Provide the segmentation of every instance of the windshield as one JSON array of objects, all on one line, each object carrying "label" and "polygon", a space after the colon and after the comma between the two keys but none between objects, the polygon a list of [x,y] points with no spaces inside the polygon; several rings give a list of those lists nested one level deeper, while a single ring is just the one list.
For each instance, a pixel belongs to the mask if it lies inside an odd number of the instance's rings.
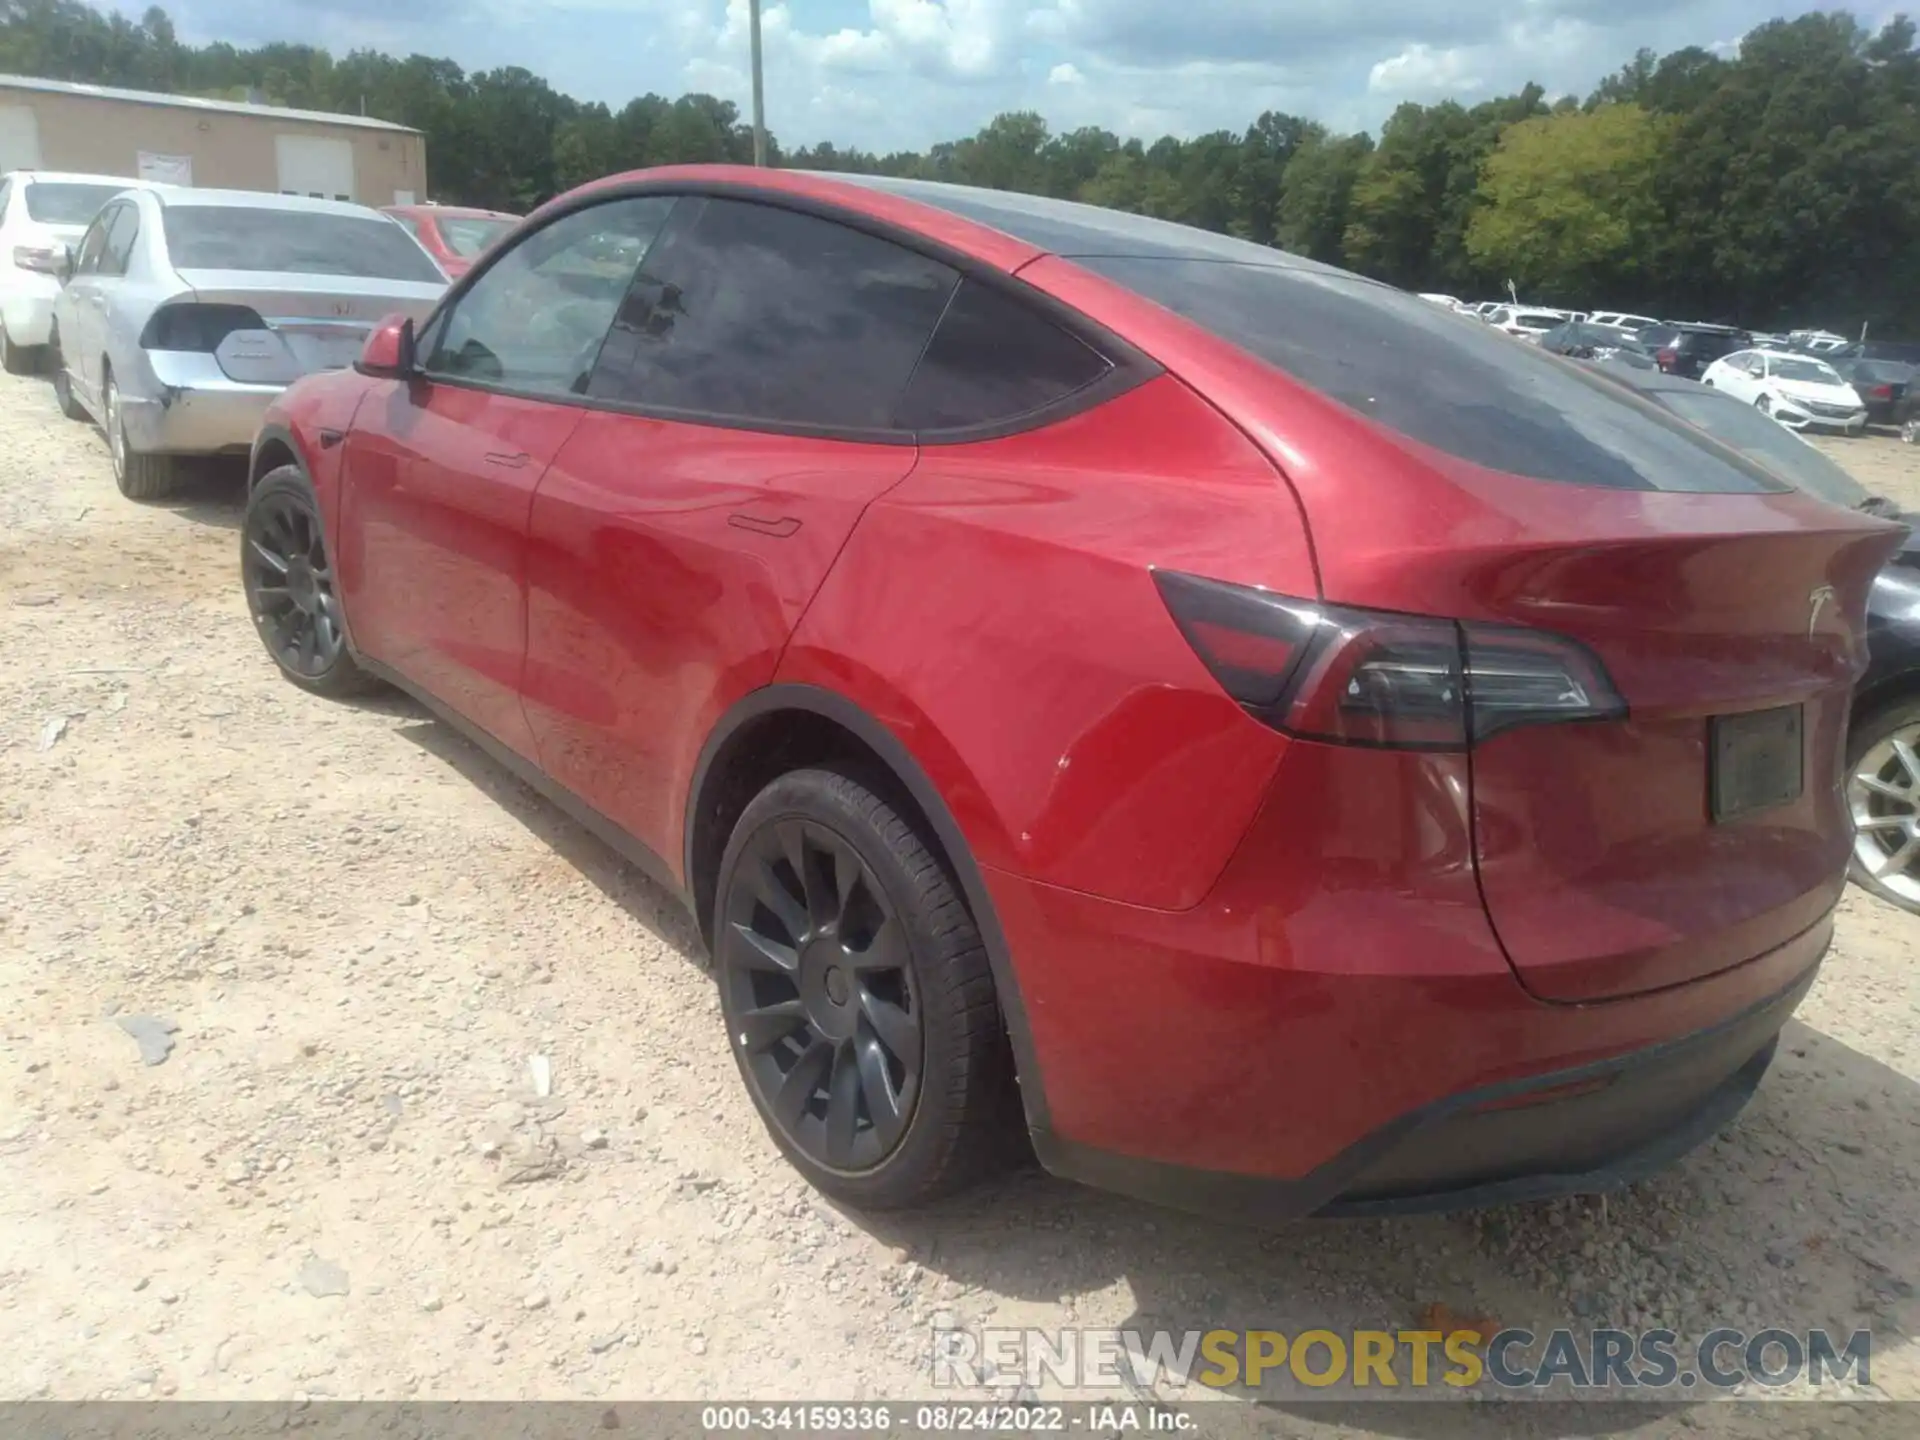
[{"label": "windshield", "polygon": [[214,269],[311,274],[436,284],[445,280],[435,263],[391,219],[295,210],[217,205],[170,205],[165,208],[164,230],[170,258],[176,269]]},{"label": "windshield", "polygon": [[511,220],[480,217],[443,217],[436,218],[437,227],[448,249],[455,255],[463,259],[474,259],[511,230],[515,222]]},{"label": "windshield", "polygon": [[38,181],[25,186],[25,203],[29,218],[38,223],[58,226],[83,227],[89,224],[107,201],[127,188],[127,184],[96,184]]},{"label": "windshield", "polygon": [[1837,372],[1824,363],[1808,359],[1781,357],[1772,357],[1769,362],[1771,372],[1779,378],[1812,383],[1843,384]]},{"label": "windshield", "polygon": [[1384,286],[1317,267],[1132,256],[1080,256],[1074,262],[1174,311],[1381,426],[1473,464],[1531,478],[1618,489],[1747,492],[1789,488],[1770,473],[1704,442],[1698,431],[1621,389],[1619,383],[1535,346],[1516,345],[1491,328],[1458,325],[1434,307]]},{"label": "windshield", "polygon": [[1857,507],[1869,494],[1850,474],[1805,441],[1754,408],[1726,396],[1704,391],[1654,391],[1649,397],[1728,446],[1743,453],[1807,493],[1844,506]]},{"label": "windshield", "polygon": [[1537,314],[1519,314],[1514,317],[1514,323],[1523,329],[1543,331],[1557,328],[1567,323],[1563,317]]}]

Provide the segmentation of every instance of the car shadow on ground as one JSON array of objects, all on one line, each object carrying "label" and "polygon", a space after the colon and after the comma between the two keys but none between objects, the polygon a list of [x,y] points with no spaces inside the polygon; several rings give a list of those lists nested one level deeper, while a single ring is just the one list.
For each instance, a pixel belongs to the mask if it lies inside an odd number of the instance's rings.
[{"label": "car shadow on ground", "polygon": [[[1874,1329],[1876,1364],[1920,1330],[1911,1186],[1920,1169],[1920,1087],[1896,1070],[1799,1021],[1790,1022],[1762,1090],[1728,1131],[1656,1178],[1617,1193],[1447,1216],[1299,1221],[1258,1229],[1215,1222],[1052,1179],[1031,1163],[921,1212],[841,1212],[848,1222],[911,1258],[957,1293],[944,1307],[960,1327],[1085,1325],[1090,1332],[1431,1329],[1438,1314],[1547,1333],[1557,1327],[1671,1327],[1696,1337],[1712,1327]],[[375,712],[414,719],[397,732],[466,777],[648,930],[703,970],[707,953],[680,901],[451,727],[396,691],[354,702]],[[1485,1406],[1403,1401],[1335,1402],[1272,1386],[1235,1385],[1227,1393],[1263,1403],[1247,1415],[1435,1440],[1485,1436],[1611,1436],[1699,1407],[1654,1402]],[[1798,1434],[1775,1405],[1720,1433]],[[1857,1428],[1828,1403],[1811,1433],[1878,1433],[1871,1418]],[[1707,1307],[1666,1314],[1663,1300],[1698,1296]],[[1624,1246],[1621,1274],[1594,1252]]]},{"label": "car shadow on ground", "polygon": [[188,457],[176,462],[176,487],[164,498],[143,503],[152,508],[173,513],[199,525],[238,533],[244,524],[247,489],[247,462],[245,457]]},{"label": "car shadow on ground", "polygon": [[388,689],[351,701],[359,708],[416,721],[399,727],[395,733],[452,767],[599,889],[631,918],[654,933],[700,971],[708,968],[705,948],[688,913],[677,898],[456,730],[400,691]]}]

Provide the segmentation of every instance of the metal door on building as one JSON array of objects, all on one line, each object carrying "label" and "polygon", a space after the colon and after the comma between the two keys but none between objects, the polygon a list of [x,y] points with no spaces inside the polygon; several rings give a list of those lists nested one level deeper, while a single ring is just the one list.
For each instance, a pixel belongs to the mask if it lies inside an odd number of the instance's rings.
[{"label": "metal door on building", "polygon": [[347,201],[355,199],[355,175],[353,146],[350,140],[308,135],[282,134],[275,137],[278,184],[281,193]]},{"label": "metal door on building", "polygon": [[0,105],[0,173],[15,170],[41,168],[42,164],[36,112],[28,105]]}]

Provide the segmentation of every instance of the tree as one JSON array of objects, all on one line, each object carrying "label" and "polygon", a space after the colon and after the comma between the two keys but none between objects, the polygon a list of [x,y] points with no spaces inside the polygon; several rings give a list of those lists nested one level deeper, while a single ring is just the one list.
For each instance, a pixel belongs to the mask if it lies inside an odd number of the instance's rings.
[{"label": "tree", "polygon": [[1364,134],[1332,138],[1321,132],[1305,136],[1284,170],[1283,188],[1276,211],[1276,243],[1286,249],[1326,263],[1338,264],[1344,261],[1344,237],[1348,227],[1351,195],[1357,180],[1372,151],[1374,142]]},{"label": "tree", "polygon": [[1472,216],[1464,239],[1474,263],[1488,274],[1510,278],[1542,300],[1573,302],[1609,287],[1636,286],[1651,253],[1661,216],[1652,182],[1673,122],[1653,117],[1636,105],[1620,103],[1526,120],[1506,129],[1482,171],[1477,189],[1482,203]]}]

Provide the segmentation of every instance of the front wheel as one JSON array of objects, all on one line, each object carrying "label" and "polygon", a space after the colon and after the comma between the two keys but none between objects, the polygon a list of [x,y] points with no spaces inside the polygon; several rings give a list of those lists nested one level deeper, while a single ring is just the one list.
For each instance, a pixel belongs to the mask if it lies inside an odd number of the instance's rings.
[{"label": "front wheel", "polygon": [[1764,393],[1755,399],[1755,407],[1764,415],[1772,417],[1772,406],[1770,398]]},{"label": "front wheel", "polygon": [[1920,417],[1906,419],[1901,428],[1900,435],[1903,442],[1910,445],[1920,445]]},{"label": "front wheel", "polygon": [[735,827],[720,867],[714,917],[716,971],[730,1045],[750,1094],[779,1149],[815,1187],[839,1201],[869,1209],[922,1204],[979,1179],[1010,1151],[1009,1135],[1018,1126],[1011,1063],[984,945],[976,924],[942,861],[886,794],[883,780],[854,770],[805,769],[778,778],[749,803]]},{"label": "front wheel", "polygon": [[317,505],[306,477],[297,466],[287,464],[265,475],[249,495],[242,531],[243,586],[257,632],[284,677],[304,689],[331,698],[344,698],[378,689],[379,683],[356,663],[347,646],[342,611]]},{"label": "front wheel", "polygon": [[1909,698],[1878,708],[1857,720],[1850,735],[1847,793],[1855,831],[1851,873],[1854,880],[1875,895],[1909,911],[1920,913],[1920,698]]}]

